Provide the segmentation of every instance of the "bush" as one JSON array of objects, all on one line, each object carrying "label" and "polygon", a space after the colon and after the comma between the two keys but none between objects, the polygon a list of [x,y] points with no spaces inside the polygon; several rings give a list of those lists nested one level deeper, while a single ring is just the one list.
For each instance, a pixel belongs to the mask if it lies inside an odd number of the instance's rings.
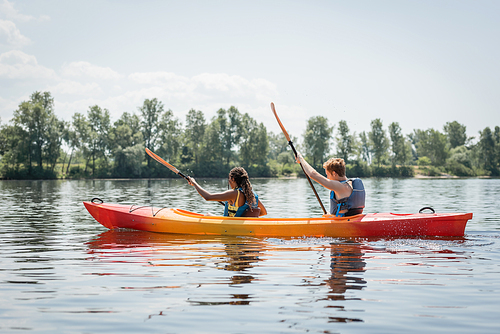
[{"label": "bush", "polygon": [[392,167],[384,166],[374,166],[376,167],[372,167],[372,176],[379,177],[389,177],[393,176],[393,172]]},{"label": "bush", "polygon": [[432,164],[432,162],[428,157],[424,156],[423,157],[419,157],[417,161],[418,166],[419,166],[423,167],[428,166]]},{"label": "bush", "polygon": [[451,160],[450,162],[449,160],[446,166],[446,170],[451,174],[457,176],[475,176],[475,174],[474,170],[456,161]]},{"label": "bush", "polygon": [[346,175],[349,177],[368,177],[372,176],[372,168],[364,161],[354,161],[354,163],[352,164],[347,164],[346,167]]},{"label": "bush", "polygon": [[439,168],[432,166],[425,166],[427,167],[423,167],[420,169],[424,175],[429,176],[440,176],[441,174],[441,170],[440,172]]},{"label": "bush", "polygon": [[285,176],[290,176],[294,171],[293,167],[289,165],[284,165],[286,166],[283,166],[282,170],[282,174]]},{"label": "bush", "polygon": [[403,177],[413,177],[414,175],[414,170],[413,166],[400,166],[399,168],[398,166],[400,176]]},{"label": "bush", "polygon": [[491,176],[491,172],[479,167],[480,168],[475,168],[473,169],[475,174],[475,175],[480,176]]},{"label": "bush", "polygon": [[79,166],[71,166],[69,170],[68,178],[76,179],[79,178],[88,178],[90,177],[90,173],[88,171],[86,172],[85,173],[84,169]]},{"label": "bush", "polygon": [[22,179],[26,180],[33,179],[56,179],[57,177],[56,172],[48,169],[40,169],[37,167],[33,167],[30,174],[28,169],[23,167],[18,169],[10,168],[5,168],[4,173],[4,179]]},{"label": "bush", "polygon": [[249,173],[250,178],[257,177],[268,177],[272,175],[271,167],[268,165],[263,166],[259,165],[251,165],[246,168],[248,175]]},{"label": "bush", "polygon": [[272,160],[269,162],[270,176],[272,177],[276,177],[278,176],[281,169],[281,166],[277,164],[276,160]]}]

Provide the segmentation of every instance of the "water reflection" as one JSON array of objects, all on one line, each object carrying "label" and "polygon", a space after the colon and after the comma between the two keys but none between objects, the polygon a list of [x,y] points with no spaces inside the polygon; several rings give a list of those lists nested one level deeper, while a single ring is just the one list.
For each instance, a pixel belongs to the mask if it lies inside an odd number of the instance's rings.
[{"label": "water reflection", "polygon": [[[256,263],[262,261],[261,257],[264,247],[263,243],[255,240],[250,242],[236,242],[238,243],[231,242],[225,244],[225,248],[226,256],[223,262],[223,270],[235,272],[235,274],[230,277],[231,282],[230,285],[250,284],[255,280],[254,276],[245,272],[254,267]],[[248,294],[231,294],[231,301],[222,303],[223,304],[234,305],[249,305],[253,298]],[[216,304],[220,305],[221,303],[219,302]]]},{"label": "water reflection", "polygon": [[[235,287],[239,285],[252,283],[255,279],[254,275],[247,273],[257,263],[263,260],[261,256],[265,249],[265,241],[258,239],[217,236],[213,237],[190,235],[178,235],[126,230],[110,230],[100,234],[95,238],[87,243],[88,249],[87,253],[92,256],[89,260],[98,260],[112,263],[133,262],[156,267],[188,267],[192,266],[209,267],[213,264],[218,269],[235,273],[228,278],[223,280],[228,287]],[[229,301],[201,301],[192,299],[188,300],[191,304],[202,305],[249,305],[253,298],[250,294],[228,294]],[[199,286],[214,284],[211,282],[197,282]],[[95,273],[99,275],[117,275],[111,272]],[[216,299],[228,299],[218,295]],[[138,289],[134,287],[126,287],[126,289]]]},{"label": "water reflection", "polygon": [[365,270],[366,263],[363,258],[364,254],[361,243],[353,241],[346,241],[338,243],[331,243],[331,262],[330,266],[332,275],[326,282],[330,289],[328,296],[328,299],[333,300],[346,300],[345,294],[349,289],[360,290],[366,286],[366,282],[361,275]]},{"label": "water reflection", "polygon": [[173,246],[172,245],[195,243],[206,241],[208,238],[194,235],[184,235],[166,234],[150,232],[129,230],[120,230],[108,230],[91,239],[87,244],[90,250],[97,250],[129,248],[142,247]]},{"label": "water reflection", "polygon": [[[363,260],[364,253],[362,244],[352,240],[343,241],[331,243],[330,249],[331,264],[330,262],[331,274],[330,278],[325,281],[329,289],[326,299],[337,303],[349,300],[359,300],[359,298],[350,297],[347,293],[351,290],[361,290],[368,284],[362,275],[365,271],[366,262]],[[361,318],[333,317],[329,316],[327,322],[363,322]],[[334,308],[340,311],[345,311],[345,307],[342,303],[338,305],[329,305],[328,308]]]}]

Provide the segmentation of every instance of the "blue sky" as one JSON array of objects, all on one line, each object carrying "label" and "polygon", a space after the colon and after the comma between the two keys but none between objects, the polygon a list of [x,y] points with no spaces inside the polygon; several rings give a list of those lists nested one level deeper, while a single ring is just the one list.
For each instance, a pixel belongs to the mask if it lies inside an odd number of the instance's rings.
[{"label": "blue sky", "polygon": [[477,136],[479,130],[500,125],[500,1],[471,0],[435,1],[362,1],[148,1],[106,0],[92,1],[34,0],[14,1],[0,0],[0,118],[6,124],[20,102],[28,99],[33,91],[50,91],[55,99],[55,111],[60,118],[69,120],[75,112],[86,113],[89,107],[96,104],[109,110],[114,121],[124,112],[136,112],[146,98],[157,98],[183,122],[188,109],[202,110],[209,120],[219,108],[235,106],[278,134],[280,130],[268,106],[273,101],[284,125],[292,135],[302,137],[308,117],[321,115],[327,117],[332,126],[345,119],[353,132],[370,131],[370,120],[381,118],[386,129],[391,122],[398,122],[406,135],[414,129],[442,129],[446,122],[455,120],[467,126],[468,136]]}]

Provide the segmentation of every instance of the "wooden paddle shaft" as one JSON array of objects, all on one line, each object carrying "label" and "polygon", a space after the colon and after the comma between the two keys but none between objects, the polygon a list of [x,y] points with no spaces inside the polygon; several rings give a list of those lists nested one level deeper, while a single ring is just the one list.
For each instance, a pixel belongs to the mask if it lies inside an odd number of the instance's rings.
[{"label": "wooden paddle shaft", "polygon": [[[295,156],[296,158],[298,154],[286,130],[280,120],[276,112],[275,107],[273,102],[271,102],[271,108],[276,118],[278,123],[282,130],[287,140],[289,145],[290,145]],[[301,163],[299,163],[303,172],[304,172],[309,183],[318,201],[319,202],[324,214],[326,214],[327,213],[325,208],[313,184]]]}]

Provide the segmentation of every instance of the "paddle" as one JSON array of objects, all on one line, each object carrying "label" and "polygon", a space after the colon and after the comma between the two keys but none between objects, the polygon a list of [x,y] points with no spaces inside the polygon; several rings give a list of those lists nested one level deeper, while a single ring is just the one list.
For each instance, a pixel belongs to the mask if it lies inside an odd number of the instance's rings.
[{"label": "paddle", "polygon": [[[271,102],[271,108],[276,118],[278,123],[282,130],[288,142],[288,143],[291,147],[296,158],[297,156],[297,152],[286,130],[280,120],[276,112],[275,108],[274,103]],[[305,171],[301,163],[300,164],[300,165],[316,197],[321,206],[322,210],[323,210],[324,214],[327,214],[322,202],[319,197],[308,175]]]},{"label": "paddle", "polygon": [[[183,178],[187,181],[189,182],[189,176],[187,176],[185,175],[172,165],[167,162],[163,159],[147,148],[145,148],[147,154],[155,160],[161,164],[165,166],[175,173]],[[223,202],[219,201],[220,204],[225,205]]]},{"label": "paddle", "polygon": [[180,172],[179,170],[167,162],[163,159],[147,148],[145,148],[147,154],[151,157],[158,162],[162,164],[168,168],[172,171],[180,176],[189,182],[189,177]]}]

